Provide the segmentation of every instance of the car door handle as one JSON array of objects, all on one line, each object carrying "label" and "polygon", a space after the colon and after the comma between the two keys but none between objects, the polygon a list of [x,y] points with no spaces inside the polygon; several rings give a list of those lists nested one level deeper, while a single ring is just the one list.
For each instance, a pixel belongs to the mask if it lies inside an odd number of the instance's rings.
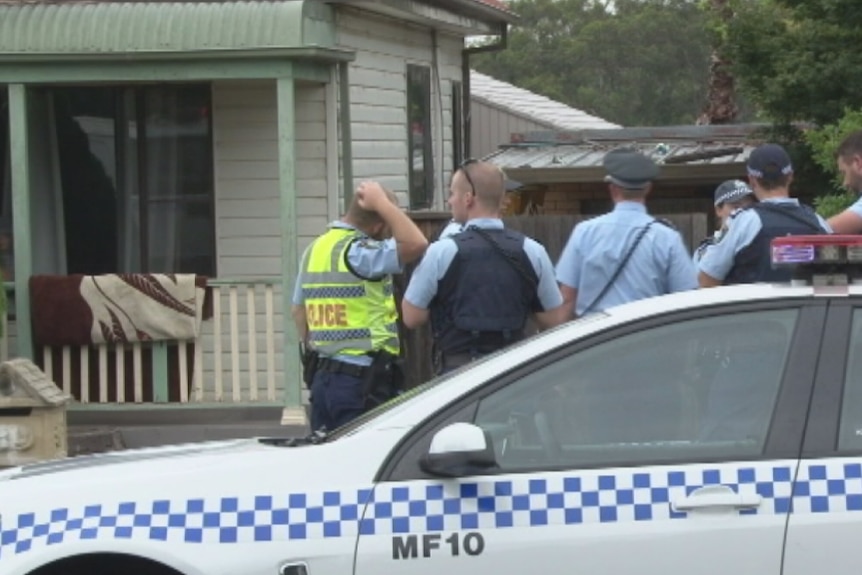
[{"label": "car door handle", "polygon": [[682,512],[702,509],[719,508],[750,509],[759,507],[763,497],[756,493],[738,493],[728,486],[722,485],[714,485],[697,488],[688,495],[672,502],[673,510]]}]

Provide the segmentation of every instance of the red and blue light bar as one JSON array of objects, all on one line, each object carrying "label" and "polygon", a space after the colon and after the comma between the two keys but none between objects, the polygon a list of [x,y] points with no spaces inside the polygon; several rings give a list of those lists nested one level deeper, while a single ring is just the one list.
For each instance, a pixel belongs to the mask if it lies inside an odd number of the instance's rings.
[{"label": "red and blue light bar", "polygon": [[801,236],[786,236],[773,239],[771,243],[771,257],[772,267],[778,267],[808,265],[821,265],[862,264],[862,235],[823,235]]}]

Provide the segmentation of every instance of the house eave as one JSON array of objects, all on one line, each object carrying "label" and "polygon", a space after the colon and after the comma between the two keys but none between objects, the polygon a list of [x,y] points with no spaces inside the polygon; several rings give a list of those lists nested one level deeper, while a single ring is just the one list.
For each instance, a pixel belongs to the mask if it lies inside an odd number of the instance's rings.
[{"label": "house eave", "polygon": [[353,50],[316,46],[303,46],[299,47],[233,48],[221,48],[190,50],[149,50],[118,52],[0,52],[0,63],[13,64],[76,62],[105,62],[128,61],[141,62],[230,60],[247,59],[305,60],[319,62],[351,62],[357,57]]}]

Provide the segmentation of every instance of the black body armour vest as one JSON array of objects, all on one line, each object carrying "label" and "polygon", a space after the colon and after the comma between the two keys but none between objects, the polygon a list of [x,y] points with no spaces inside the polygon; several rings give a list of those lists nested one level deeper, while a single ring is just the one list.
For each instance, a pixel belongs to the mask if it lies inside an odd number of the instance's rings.
[{"label": "black body armour vest", "polygon": [[828,233],[821,226],[812,208],[802,205],[767,203],[758,203],[748,208],[756,211],[762,222],[762,228],[752,242],[737,254],[733,266],[724,281],[724,285],[760,282],[788,282],[792,279],[793,271],[789,269],[773,269],[771,263],[770,243],[772,239],[790,235],[816,235]]},{"label": "black body armour vest", "polygon": [[515,231],[500,229],[484,229],[480,231],[469,228],[452,238],[459,250],[438,286],[438,292],[431,306],[431,319],[436,345],[443,354],[490,353],[523,338],[525,322],[530,313],[543,310],[537,296],[538,277],[523,247],[525,236]]}]

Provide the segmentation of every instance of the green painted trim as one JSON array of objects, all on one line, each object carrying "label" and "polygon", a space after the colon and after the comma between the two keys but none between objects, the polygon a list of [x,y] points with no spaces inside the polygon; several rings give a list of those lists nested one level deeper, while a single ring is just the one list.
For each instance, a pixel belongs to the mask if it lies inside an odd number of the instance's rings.
[{"label": "green painted trim", "polygon": [[339,64],[339,88],[340,110],[340,120],[342,151],[343,194],[344,204],[342,213],[346,212],[352,200],[354,187],[353,176],[352,145],[352,124],[351,119],[349,67],[347,63],[343,62]]},{"label": "green painted trim", "polygon": [[306,61],[295,61],[293,64],[293,75],[296,80],[302,80],[324,84],[328,83],[332,80],[331,70],[332,62],[321,63]]},{"label": "green painted trim", "polygon": [[158,404],[166,403],[169,401],[168,382],[168,363],[167,342],[159,341],[152,344],[152,366],[153,388],[153,401]]},{"label": "green painted trim", "polygon": [[[282,232],[282,282],[286,286],[297,277],[298,267],[298,257],[296,173],[296,113],[294,80],[292,76],[277,79],[278,158],[280,199],[280,212]],[[292,289],[282,289],[282,299],[284,326],[284,397],[286,406],[295,408],[301,406],[301,372],[298,345],[299,341],[298,334],[290,318],[292,305]]]},{"label": "green painted trim", "polygon": [[[136,57],[133,61],[116,58],[104,61],[32,62],[0,63],[0,83],[37,83],[41,84],[60,83],[160,81],[194,81],[240,79],[276,79],[289,73],[297,79],[319,82],[329,82],[328,65],[345,60],[334,56],[338,55],[352,61],[356,54],[352,52],[317,49],[288,50],[277,56],[269,56],[253,59],[251,51],[241,57],[234,53],[221,59],[197,60],[187,58],[187,54],[174,54],[174,60],[150,61]],[[313,53],[332,54],[332,58],[314,58]],[[306,59],[295,66],[290,59]]]},{"label": "green painted trim", "polygon": [[313,45],[295,46],[297,47],[223,48],[161,51],[117,52],[94,53],[74,52],[57,53],[39,52],[0,53],[0,63],[17,63],[34,64],[38,63],[57,64],[61,63],[65,65],[72,62],[87,63],[121,63],[125,65],[134,65],[140,62],[187,61],[215,60],[220,61],[260,59],[306,59],[331,62],[352,61],[357,57],[354,50]]},{"label": "green painted trim", "polygon": [[143,411],[191,409],[195,410],[235,408],[240,409],[251,407],[270,407],[279,408],[283,407],[283,402],[248,402],[236,403],[220,402],[152,403],[69,403],[66,410],[79,412],[98,411]]},{"label": "green painted trim", "polygon": [[29,142],[28,123],[27,88],[21,84],[8,85],[9,139],[11,154],[11,176],[13,223],[13,240],[15,247],[15,304],[18,357],[34,359],[28,282],[32,274],[32,246],[31,235]]}]

